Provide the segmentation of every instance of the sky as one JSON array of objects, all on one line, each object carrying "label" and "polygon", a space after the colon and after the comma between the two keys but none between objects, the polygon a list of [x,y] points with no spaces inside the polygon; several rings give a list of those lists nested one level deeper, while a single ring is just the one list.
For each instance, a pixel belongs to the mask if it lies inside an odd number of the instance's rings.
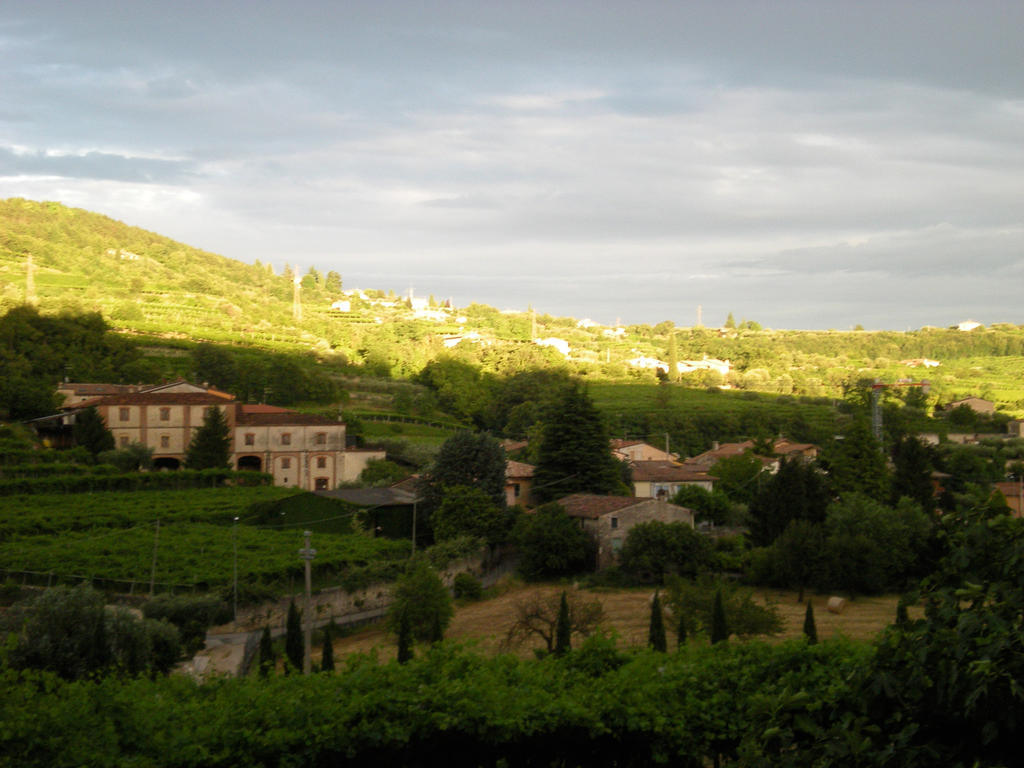
[{"label": "sky", "polygon": [[722,325],[729,314],[774,328],[914,328],[966,321],[1024,323],[1024,47],[1024,2],[717,0],[375,1],[19,2],[0,2],[0,196],[50,200],[92,210],[234,259],[340,271],[346,288],[378,288],[562,315],[604,322]]}]

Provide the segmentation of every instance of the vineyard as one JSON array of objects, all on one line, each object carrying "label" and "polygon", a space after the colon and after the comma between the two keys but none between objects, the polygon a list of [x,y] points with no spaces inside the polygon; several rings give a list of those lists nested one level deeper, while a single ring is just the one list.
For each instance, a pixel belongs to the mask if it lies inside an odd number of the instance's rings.
[{"label": "vineyard", "polygon": [[[43,494],[8,497],[0,514],[0,571],[13,579],[38,585],[88,579],[119,591],[137,591],[153,582],[164,589],[219,590],[232,584],[236,552],[239,582],[246,588],[254,585],[281,586],[302,572],[297,550],[302,546],[302,531],[317,522],[301,512],[301,502],[289,507],[295,511],[266,524],[266,505],[298,496],[293,489],[269,487],[235,487],[145,493]],[[328,533],[317,530],[315,572],[318,582],[329,578],[352,586],[392,577],[409,554],[410,542],[371,538],[350,525],[355,510],[336,504]]]}]

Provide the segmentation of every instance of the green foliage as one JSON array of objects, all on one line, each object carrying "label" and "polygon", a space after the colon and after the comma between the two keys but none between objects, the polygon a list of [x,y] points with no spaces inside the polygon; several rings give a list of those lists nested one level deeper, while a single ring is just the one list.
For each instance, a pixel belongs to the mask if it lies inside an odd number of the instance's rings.
[{"label": "green foliage", "polygon": [[561,594],[554,634],[554,644],[553,653],[560,656],[565,654],[571,650],[571,626],[569,608],[565,590]]},{"label": "green foliage", "polygon": [[303,670],[304,658],[304,640],[301,622],[301,613],[292,599],[289,604],[286,622],[285,647],[286,665],[285,672],[299,672]]},{"label": "green foliage", "polygon": [[582,386],[574,386],[564,391],[545,421],[538,453],[532,494],[539,501],[546,501],[576,492],[603,494],[625,494],[629,491],[622,483],[619,467],[610,450],[608,433],[601,416]]},{"label": "green foliage", "polygon": [[82,446],[94,456],[115,448],[115,441],[95,405],[76,411],[72,432],[76,445]]},{"label": "green foliage", "polygon": [[476,601],[481,599],[483,595],[483,587],[480,581],[471,574],[465,572],[461,572],[455,575],[453,583],[453,593],[455,598],[468,601]]},{"label": "green foliage", "polygon": [[275,654],[269,625],[265,625],[261,634],[259,646],[258,669],[261,677],[266,677],[272,673],[276,664],[276,654]]},{"label": "green foliage", "polygon": [[529,580],[572,574],[586,567],[591,544],[587,534],[567,515],[562,507],[556,503],[549,503],[537,508],[533,513],[520,515],[513,526],[512,538],[519,551],[519,572]]},{"label": "green foliage", "polygon": [[731,502],[749,504],[759,488],[759,482],[764,471],[764,465],[753,453],[747,452],[736,456],[728,457],[718,460],[709,471],[716,479],[715,490],[725,495]]},{"label": "green foliage", "polygon": [[648,645],[652,650],[663,653],[667,651],[667,641],[659,594],[656,591],[651,604],[651,613],[649,625],[648,640]]},{"label": "green foliage", "polygon": [[186,451],[185,464],[189,469],[230,469],[231,437],[230,428],[222,410],[218,406],[207,407],[203,418],[203,422],[193,435]]},{"label": "green foliage", "polygon": [[125,473],[141,470],[147,470],[151,468],[152,462],[153,449],[137,441],[124,448],[102,451],[97,456],[97,461],[101,464],[111,464],[120,472]]},{"label": "green foliage", "polygon": [[497,440],[486,434],[463,431],[449,438],[442,446],[430,470],[423,476],[419,487],[424,500],[423,504],[428,514],[439,508],[445,497],[448,489],[458,486],[476,487],[489,497],[494,505],[505,508],[505,473],[506,461],[504,449]]},{"label": "green foliage", "polygon": [[192,655],[204,647],[207,630],[212,626],[226,623],[232,619],[231,607],[214,595],[162,594],[154,597],[143,604],[142,611],[145,618],[166,621],[176,627],[186,652]]},{"label": "green foliage", "polygon": [[413,639],[425,642],[434,642],[446,630],[454,613],[451,595],[436,572],[424,560],[416,560],[407,572],[394,586],[392,593],[393,599],[388,618],[388,626],[391,632],[398,634],[403,621],[408,621]]},{"label": "green foliage", "polygon": [[828,474],[831,486],[836,494],[856,492],[864,493],[876,498],[886,498],[889,488],[888,469],[882,447],[873,436],[868,422],[862,419],[854,421],[846,430],[842,438],[827,443],[819,461]]},{"label": "green foliage", "polygon": [[905,436],[893,446],[892,458],[894,467],[890,497],[891,503],[895,504],[903,497],[909,498],[927,511],[934,509],[935,505],[934,490],[931,477],[933,466],[932,450],[914,436]]},{"label": "green foliage", "polygon": [[633,526],[628,532],[620,554],[620,564],[622,569],[639,577],[645,576],[660,584],[667,574],[678,574],[693,577],[709,563],[710,546],[707,539],[693,529],[690,525],[681,522],[665,523],[658,521],[651,521]]},{"label": "green foliage", "polygon": [[769,545],[782,533],[792,520],[823,521],[830,498],[824,476],[814,464],[796,460],[782,459],[777,473],[762,481],[751,502],[749,510],[751,539],[756,545]]},{"label": "green foliage", "polygon": [[817,644],[818,638],[814,616],[813,601],[808,599],[803,626],[803,633],[809,644]]},{"label": "green foliage", "polygon": [[335,668],[333,653],[333,644],[331,634],[330,625],[324,627],[323,632],[322,660],[320,666],[321,672],[334,672]]},{"label": "green foliage", "polygon": [[102,594],[85,584],[72,588],[59,586],[36,595],[12,609],[13,628],[18,631],[17,644],[11,652],[9,662],[13,668],[48,670],[69,681],[107,672],[118,672],[129,675],[148,673],[166,673],[181,656],[177,630],[166,622],[151,620],[140,621],[124,608],[106,609]]},{"label": "green foliage", "polygon": [[371,458],[360,475],[359,480],[361,484],[372,486],[384,486],[391,485],[404,479],[409,476],[409,471],[395,462],[385,459],[377,459]]},{"label": "green foliage", "polygon": [[397,631],[397,660],[399,664],[404,664],[412,660],[414,656],[411,618],[408,612],[404,612],[399,615]]},{"label": "green foliage", "polygon": [[720,488],[711,491],[696,485],[686,484],[681,486],[675,495],[671,498],[671,503],[694,510],[696,514],[696,520],[700,522],[707,521],[717,525],[728,525],[734,522],[734,508],[727,495]]},{"label": "green foliage", "polygon": [[436,539],[442,541],[467,536],[483,539],[493,545],[504,541],[508,535],[510,516],[505,510],[494,503],[492,498],[479,487],[455,486],[445,488],[444,498],[431,516],[431,524]]},{"label": "green foliage", "polygon": [[718,589],[715,593],[712,611],[712,617],[710,633],[710,641],[712,645],[727,641],[730,633],[726,619],[721,589]]},{"label": "green foliage", "polygon": [[731,580],[703,577],[694,582],[678,577],[668,577],[667,582],[667,595],[666,600],[678,622],[682,620],[690,633],[711,632],[714,626],[714,604],[716,595],[721,595],[726,622],[730,633],[746,639],[756,635],[774,635],[782,630],[782,621],[775,606],[771,604],[763,605],[755,600],[753,590],[741,587]]}]

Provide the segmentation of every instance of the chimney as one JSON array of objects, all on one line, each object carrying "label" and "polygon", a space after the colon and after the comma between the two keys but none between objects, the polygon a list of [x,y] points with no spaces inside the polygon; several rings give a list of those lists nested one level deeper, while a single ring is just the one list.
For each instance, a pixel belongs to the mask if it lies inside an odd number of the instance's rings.
[{"label": "chimney", "polygon": [[715,440],[712,444],[712,450],[719,450],[720,446],[720,445],[719,441]]}]

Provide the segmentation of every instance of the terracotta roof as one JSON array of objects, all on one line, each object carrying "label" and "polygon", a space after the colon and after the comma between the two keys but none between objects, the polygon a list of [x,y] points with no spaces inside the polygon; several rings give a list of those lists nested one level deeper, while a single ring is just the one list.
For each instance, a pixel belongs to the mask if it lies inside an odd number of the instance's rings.
[{"label": "terracotta roof", "polygon": [[342,422],[314,414],[306,414],[285,410],[270,412],[247,412],[243,410],[236,415],[236,425],[243,426],[340,426]]},{"label": "terracotta roof", "polygon": [[711,464],[723,458],[731,457],[740,455],[753,448],[753,441],[746,441],[738,443],[729,443],[723,444],[718,447],[702,453],[687,460],[689,462],[701,464]]},{"label": "terracotta roof", "polygon": [[577,493],[558,500],[557,503],[562,506],[570,517],[578,517],[592,519],[639,504],[654,501],[650,498],[615,496],[607,496],[591,494]]},{"label": "terracotta roof", "polygon": [[810,450],[817,450],[817,446],[813,444],[808,444],[792,442],[786,439],[779,439],[773,445],[773,449],[776,454],[785,455],[789,455],[795,453],[804,453]]},{"label": "terracotta roof", "polygon": [[200,405],[223,404],[223,397],[209,393],[191,392],[134,392],[93,398],[66,408],[76,409],[102,405]]},{"label": "terracotta roof", "polygon": [[642,445],[645,441],[612,438],[610,442],[613,449],[618,449],[635,445]]},{"label": "terracotta roof", "polygon": [[259,404],[243,404],[239,406],[241,412],[247,414],[280,413],[284,413],[291,412],[287,409],[271,405]]},{"label": "terracotta roof", "polygon": [[506,479],[511,478],[532,478],[534,474],[534,465],[516,461],[508,460],[506,463]]},{"label": "terracotta roof", "polygon": [[70,391],[74,394],[79,396],[88,395],[99,396],[125,393],[137,391],[141,388],[140,385],[97,383],[85,383],[63,382],[58,386],[58,390],[65,391]]},{"label": "terracotta roof", "polygon": [[708,474],[706,465],[698,464],[687,465],[665,460],[649,460],[631,462],[633,481],[673,481],[688,482],[705,480],[710,481],[716,478]]}]

